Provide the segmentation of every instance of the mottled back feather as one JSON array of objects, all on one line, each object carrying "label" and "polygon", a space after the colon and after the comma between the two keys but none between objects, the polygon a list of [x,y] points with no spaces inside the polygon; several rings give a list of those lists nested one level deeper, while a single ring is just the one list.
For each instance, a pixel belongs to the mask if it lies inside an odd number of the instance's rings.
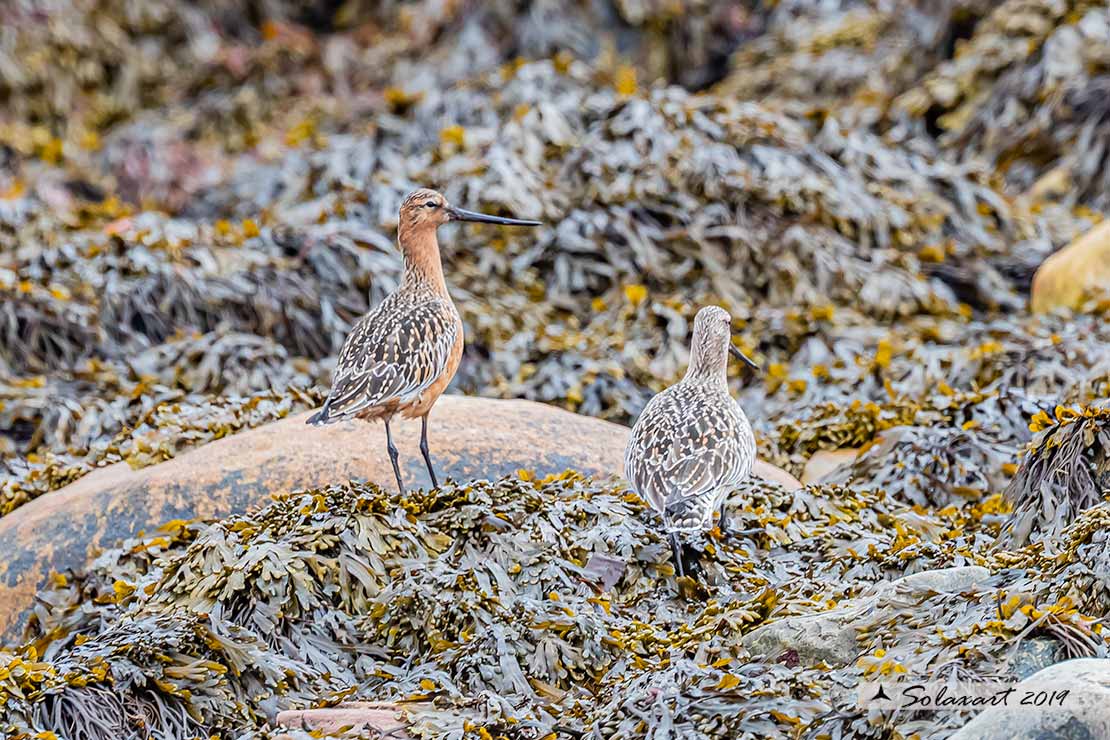
[{"label": "mottled back feather", "polygon": [[663,515],[669,529],[681,531],[709,528],[713,513],[727,493],[749,476],[755,458],[755,441],[749,422],[738,404],[729,395],[725,386],[682,381],[657,395],[650,401],[634,427],[626,454],[626,477],[640,496]]},{"label": "mottled back feather", "polygon": [[331,393],[322,411],[312,419],[312,423],[329,423],[354,417],[369,410],[394,402],[404,404],[413,401],[437,379],[446,367],[459,330],[457,312],[450,301],[428,292],[401,290],[389,296],[375,309],[358,322],[345,341],[336,365]]}]

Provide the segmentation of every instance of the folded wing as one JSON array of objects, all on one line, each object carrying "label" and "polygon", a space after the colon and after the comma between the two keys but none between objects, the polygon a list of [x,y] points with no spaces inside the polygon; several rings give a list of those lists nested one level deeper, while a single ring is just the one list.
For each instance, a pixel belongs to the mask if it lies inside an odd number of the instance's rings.
[{"label": "folded wing", "polygon": [[722,416],[693,398],[682,398],[666,391],[653,398],[634,428],[626,459],[626,476],[636,491],[658,511],[696,509],[702,502],[711,506],[713,494],[723,487],[736,485],[745,477],[752,463],[752,453],[739,443],[735,419]]},{"label": "folded wing", "polygon": [[347,337],[336,365],[331,393],[322,410],[309,419],[309,423],[329,423],[351,418],[371,409],[393,402],[406,403],[415,399],[434,382],[444,370],[457,337],[458,327],[449,303],[439,300],[429,300],[407,306],[383,305],[362,319]]}]

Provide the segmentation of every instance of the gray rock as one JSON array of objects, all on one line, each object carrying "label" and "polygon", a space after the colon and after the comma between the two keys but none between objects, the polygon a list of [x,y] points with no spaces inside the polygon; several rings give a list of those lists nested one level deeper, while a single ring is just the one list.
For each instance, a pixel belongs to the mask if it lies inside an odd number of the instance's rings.
[{"label": "gray rock", "polygon": [[741,641],[749,652],[776,661],[796,662],[808,666],[822,661],[831,666],[843,666],[853,661],[863,650],[857,641],[857,624],[862,616],[882,607],[886,599],[938,592],[955,592],[962,591],[988,578],[990,574],[986,567],[966,566],[927,571],[910,575],[893,581],[876,584],[867,594],[836,609],[816,614],[789,616],[762,626],[744,636]]},{"label": "gray rock", "polygon": [[962,566],[925,571],[906,576],[877,586],[874,593],[879,594],[889,594],[895,592],[902,594],[921,594],[935,592],[950,593],[963,591],[989,578],[991,574],[987,568],[979,566]]},{"label": "gray rock", "polygon": [[1010,669],[1019,679],[1024,679],[1045,668],[1065,660],[1067,653],[1064,644],[1058,640],[1050,637],[1035,637],[1021,641],[1010,660]]},{"label": "gray rock", "polygon": [[983,711],[952,736],[949,740],[1098,740],[1110,737],[1110,659],[1083,658],[1057,663],[1037,672],[1023,681],[1015,694],[1020,695],[1022,685],[1051,683],[1054,689],[1071,688],[1066,707],[1043,708],[1013,707],[996,707]]},{"label": "gray rock", "polygon": [[774,661],[812,665],[822,661],[831,666],[840,666],[851,662],[861,651],[856,639],[857,631],[852,624],[860,612],[854,607],[848,607],[817,614],[786,617],[760,627],[744,636],[741,641],[744,647],[754,655],[760,655]]}]

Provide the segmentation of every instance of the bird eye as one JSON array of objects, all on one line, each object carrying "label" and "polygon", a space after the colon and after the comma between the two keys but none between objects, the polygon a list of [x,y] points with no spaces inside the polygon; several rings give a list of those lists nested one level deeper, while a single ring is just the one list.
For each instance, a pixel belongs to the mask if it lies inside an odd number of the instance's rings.
[{"label": "bird eye", "polygon": [[433,201],[425,202],[425,206],[429,208],[434,208],[439,207],[437,203]]}]

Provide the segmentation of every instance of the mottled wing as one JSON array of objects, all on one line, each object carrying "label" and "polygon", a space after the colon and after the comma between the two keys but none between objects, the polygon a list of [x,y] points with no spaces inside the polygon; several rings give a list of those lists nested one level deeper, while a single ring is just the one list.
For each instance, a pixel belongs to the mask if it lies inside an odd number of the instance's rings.
[{"label": "mottled wing", "polygon": [[458,327],[454,312],[446,301],[434,299],[408,305],[391,303],[387,300],[380,307],[362,319],[347,337],[336,365],[331,393],[325,405],[327,413],[323,421],[330,422],[352,417],[368,409],[394,401],[404,403],[415,399],[435,381],[444,370],[457,337]]},{"label": "mottled wing", "polygon": [[741,440],[737,410],[733,403],[723,408],[716,405],[698,410],[694,418],[687,418],[685,426],[672,449],[671,476],[692,495],[723,486],[739,483],[746,475],[751,466],[751,455],[745,453]]},{"label": "mottled wing", "polygon": [[748,444],[742,433],[738,409],[731,406],[723,408],[697,392],[675,386],[656,396],[644,411],[634,428],[626,460],[626,476],[637,492],[660,512],[678,509],[694,509],[694,514],[708,516],[709,510],[716,502],[714,496],[719,490],[736,485],[748,475],[754,458],[754,443]]},{"label": "mottled wing", "polygon": [[695,396],[681,386],[672,386],[653,398],[649,403],[635,425],[626,459],[626,476],[640,495],[661,513],[673,502],[680,498],[698,494],[711,488],[713,484],[710,468],[693,447],[691,436],[698,435],[696,427],[702,411]]},{"label": "mottled wing", "polygon": [[668,397],[669,389],[652,398],[645,407],[633,428],[625,458],[625,476],[635,491],[651,506],[659,512],[664,510],[670,488],[663,477],[664,450],[668,449],[674,426],[674,415],[678,411]]}]

